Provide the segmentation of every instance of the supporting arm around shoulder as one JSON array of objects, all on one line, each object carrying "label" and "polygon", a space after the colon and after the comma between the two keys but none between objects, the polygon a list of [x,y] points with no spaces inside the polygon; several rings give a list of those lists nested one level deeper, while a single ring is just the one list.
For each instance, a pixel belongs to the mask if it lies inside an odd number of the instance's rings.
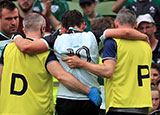
[{"label": "supporting arm around shoulder", "polygon": [[112,77],[112,73],[113,74],[116,62],[115,60],[105,60],[103,64],[95,64],[87,62],[79,58],[78,56],[74,55],[75,56],[63,58],[62,60],[65,61],[66,61],[66,62],[70,68],[82,68],[88,70],[88,71],[97,75],[100,76],[107,78],[108,78]]},{"label": "supporting arm around shoulder", "polygon": [[106,39],[107,38],[111,37],[114,38],[120,38],[132,40],[141,40],[148,41],[148,39],[149,39],[147,35],[142,33],[135,29],[129,28],[118,28],[116,29],[107,29],[105,32]]},{"label": "supporting arm around shoulder", "polygon": [[102,100],[100,95],[100,91],[96,88],[90,88],[82,83],[76,78],[71,74],[65,71],[61,65],[60,65],[58,61],[53,61],[47,64],[47,68],[50,74],[53,76],[61,83],[66,87],[71,90],[73,90],[77,92],[82,93],[88,96],[92,102],[94,102],[98,107],[101,104]]},{"label": "supporting arm around shoulder", "polygon": [[43,41],[39,39],[32,41],[27,40],[19,36],[17,38],[15,35],[16,39],[14,39],[14,41],[16,44],[19,50],[23,52],[23,53],[32,54],[43,52],[48,50],[47,46],[44,41]]},{"label": "supporting arm around shoulder", "polygon": [[90,89],[90,88],[85,85],[84,85],[77,79],[71,74],[65,71],[61,65],[60,65],[58,61],[53,61],[47,64],[47,68],[50,74],[53,76],[61,83],[69,89],[85,94],[89,94],[88,93]]}]

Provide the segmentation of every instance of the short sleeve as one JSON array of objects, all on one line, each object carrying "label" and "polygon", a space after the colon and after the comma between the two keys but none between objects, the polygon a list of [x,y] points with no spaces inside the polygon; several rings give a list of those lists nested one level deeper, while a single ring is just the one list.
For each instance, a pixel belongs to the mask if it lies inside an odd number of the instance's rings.
[{"label": "short sleeve", "polygon": [[4,51],[7,45],[3,48],[2,53],[0,57],[0,65],[4,65]]},{"label": "short sleeve", "polygon": [[111,38],[110,38],[106,40],[104,44],[104,47],[102,60],[104,61],[106,59],[111,59],[116,60],[117,58],[117,46],[116,41]]},{"label": "short sleeve", "polygon": [[47,71],[47,64],[53,61],[58,61],[57,57],[56,56],[53,51],[50,51],[50,52],[47,59],[45,65]]},{"label": "short sleeve", "polygon": [[59,30],[56,31],[53,33],[49,35],[44,37],[44,38],[41,39],[44,40],[49,48],[49,49],[53,49],[54,45],[54,43],[58,35],[60,35],[60,33]]}]

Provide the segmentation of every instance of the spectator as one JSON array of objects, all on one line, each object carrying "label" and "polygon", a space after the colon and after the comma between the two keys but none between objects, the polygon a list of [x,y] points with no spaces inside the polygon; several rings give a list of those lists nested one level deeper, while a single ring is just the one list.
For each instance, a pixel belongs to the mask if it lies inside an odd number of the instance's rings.
[{"label": "spectator", "polygon": [[19,21],[18,14],[18,10],[14,3],[13,3],[10,1],[3,0],[5,1],[1,1],[0,4],[0,55],[1,57],[2,50],[6,44],[10,43],[11,42],[11,38],[14,33],[17,32]]},{"label": "spectator", "polygon": [[[125,3],[126,8],[129,8],[130,6],[133,2],[137,2],[139,0],[128,0],[126,4]],[[160,7],[160,1],[158,0],[148,0],[149,2],[153,2],[155,4],[159,7]]]},{"label": "spectator", "polygon": [[45,0],[39,1],[41,0],[35,0],[34,4],[33,5],[33,10],[40,12],[44,15],[47,16],[47,17],[52,25],[53,29],[55,30],[59,29],[60,24],[62,16],[65,12],[69,10],[69,7],[67,2],[65,1],[67,0]]},{"label": "spectator", "polygon": [[160,80],[160,67],[158,63],[152,63],[151,68],[151,83],[156,86],[157,86],[157,82],[159,78]]},{"label": "spectator", "polygon": [[157,39],[154,33],[156,32],[156,28],[155,23],[153,19],[150,14],[143,14],[145,15],[140,15],[137,19],[137,27],[138,25],[137,29],[141,32],[147,35],[148,35],[150,42],[150,43],[152,50],[152,55],[153,53],[152,59],[155,61],[153,62],[159,63],[160,59],[159,60],[160,54],[160,42],[158,38]]},{"label": "spectator", "polygon": [[[139,0],[116,0],[116,1],[112,7],[112,11],[116,13],[121,9],[124,8],[129,8],[133,2],[137,2]],[[149,0],[149,2],[153,2],[154,4],[158,5],[159,8],[160,6],[160,1],[158,0]]]},{"label": "spectator", "polygon": [[100,17],[96,18],[91,21],[91,29],[92,31],[97,30],[104,30],[110,28],[114,28],[114,18],[110,17],[111,16],[107,16],[105,17]]},{"label": "spectator", "polygon": [[123,8],[125,8],[125,4],[126,4],[128,0],[116,0],[116,1],[112,7],[112,11],[116,13],[117,13]]},{"label": "spectator", "polygon": [[157,87],[160,92],[160,77],[157,81]]},{"label": "spectator", "polygon": [[91,29],[90,23],[93,19],[98,17],[102,17],[102,15],[101,14],[96,12],[95,10],[96,4],[97,4],[95,0],[79,0],[79,4],[83,11],[84,15],[84,19],[86,23],[86,26],[85,31],[90,31]]},{"label": "spectator", "polygon": [[160,39],[160,21],[159,19],[160,15],[160,11],[159,7],[152,2],[150,2],[147,0],[139,0],[136,2],[132,3],[129,9],[133,10],[136,14],[137,18],[139,15],[145,15],[143,14],[149,13],[151,15],[155,22],[156,28],[157,26],[157,31],[155,33],[155,37],[158,39]]},{"label": "spectator", "polygon": [[45,3],[48,1],[52,4],[50,4],[51,6],[51,10],[50,8],[52,15],[54,15],[58,21],[61,21],[62,16],[65,12],[69,10],[69,7],[67,2],[66,1],[66,0],[45,0],[39,1],[41,0],[35,0],[34,4],[33,5],[33,9],[36,11],[43,13],[45,15],[47,12],[44,11],[46,10],[47,11],[46,6],[45,8]]},{"label": "spectator", "polygon": [[[151,114],[152,114],[156,111],[160,109],[160,93],[157,87],[153,87],[152,89],[151,87],[152,97],[152,102],[153,108]],[[158,114],[157,113],[157,115],[158,115]]]},{"label": "spectator", "polygon": [[[53,52],[49,51],[42,53],[31,55],[25,54],[19,51],[15,44],[16,43],[12,43],[7,45],[4,50],[0,59],[0,87],[1,91],[0,100],[0,114],[7,114],[14,115],[12,114],[23,115],[53,115],[53,102],[52,95],[53,87],[52,76],[54,76],[65,86],[73,91],[74,90],[88,96],[92,101],[92,99],[97,100],[100,96],[98,89],[94,88],[90,88],[85,85],[81,83],[74,77],[70,74],[65,71],[64,70],[59,63]],[[36,13],[31,13],[25,17],[23,21],[24,31],[29,42],[39,39],[44,36],[46,24],[45,23],[45,19],[40,15]]]},{"label": "spectator", "polygon": [[40,13],[36,11],[34,11],[32,10],[32,6],[34,2],[34,0],[17,0],[18,5],[19,9],[19,26],[18,31],[23,33],[22,27],[23,28],[22,22],[24,17],[30,13],[35,12],[33,13],[37,13],[41,15],[45,18],[46,22],[46,30],[45,34],[47,34],[51,33],[51,31],[48,20],[45,16]]},{"label": "spectator", "polygon": [[[149,44],[143,41],[137,41],[139,40],[134,41],[121,39],[112,38],[114,39],[109,38],[111,39],[107,39],[104,45],[103,60],[103,65],[90,63],[86,61],[82,60],[81,60],[76,56],[74,56],[65,58],[62,60],[67,62],[69,67],[74,68],[76,67],[85,69],[95,74],[106,78],[104,83],[105,87],[106,115],[147,115],[149,111],[150,110],[148,109],[152,107],[151,92],[151,85],[150,87],[151,81],[150,76],[152,57],[152,52],[150,47]],[[115,21],[115,27],[122,28],[128,28],[126,29],[134,28],[136,24],[136,16],[133,12],[128,9],[122,9],[117,15]]]}]

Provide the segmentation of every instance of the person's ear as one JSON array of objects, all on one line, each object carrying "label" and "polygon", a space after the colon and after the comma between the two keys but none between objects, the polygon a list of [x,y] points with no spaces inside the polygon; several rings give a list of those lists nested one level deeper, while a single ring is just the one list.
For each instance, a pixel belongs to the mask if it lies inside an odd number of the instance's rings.
[{"label": "person's ear", "polygon": [[136,29],[138,29],[138,24],[135,24],[133,28]]},{"label": "person's ear", "polygon": [[23,33],[26,35],[26,32],[24,28],[22,28]]},{"label": "person's ear", "polygon": [[45,26],[44,27],[43,23],[40,30],[42,35],[43,37],[45,33]]},{"label": "person's ear", "polygon": [[114,21],[115,28],[118,28],[119,27],[119,23],[116,21]]},{"label": "person's ear", "polygon": [[67,33],[68,31],[65,27],[61,26],[61,31],[62,35],[63,33]]},{"label": "person's ear", "polygon": [[157,30],[157,29],[156,25],[153,25],[154,32],[158,31]]},{"label": "person's ear", "polygon": [[86,27],[86,23],[84,21],[81,26],[81,28],[83,31]]},{"label": "person's ear", "polygon": [[93,3],[94,5],[95,8],[97,3],[96,2]]}]

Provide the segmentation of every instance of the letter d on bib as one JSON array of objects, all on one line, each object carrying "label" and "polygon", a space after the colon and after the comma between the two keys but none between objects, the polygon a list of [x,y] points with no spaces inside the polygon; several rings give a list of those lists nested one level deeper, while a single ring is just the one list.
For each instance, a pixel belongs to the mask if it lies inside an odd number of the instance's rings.
[{"label": "letter d on bib", "polygon": [[[23,75],[13,73],[12,75],[11,86],[10,94],[16,95],[20,95],[19,96],[24,94],[26,91],[28,86],[27,81]],[[16,79],[20,79],[22,81],[23,85],[22,89],[19,91],[15,91],[15,87]]]}]

